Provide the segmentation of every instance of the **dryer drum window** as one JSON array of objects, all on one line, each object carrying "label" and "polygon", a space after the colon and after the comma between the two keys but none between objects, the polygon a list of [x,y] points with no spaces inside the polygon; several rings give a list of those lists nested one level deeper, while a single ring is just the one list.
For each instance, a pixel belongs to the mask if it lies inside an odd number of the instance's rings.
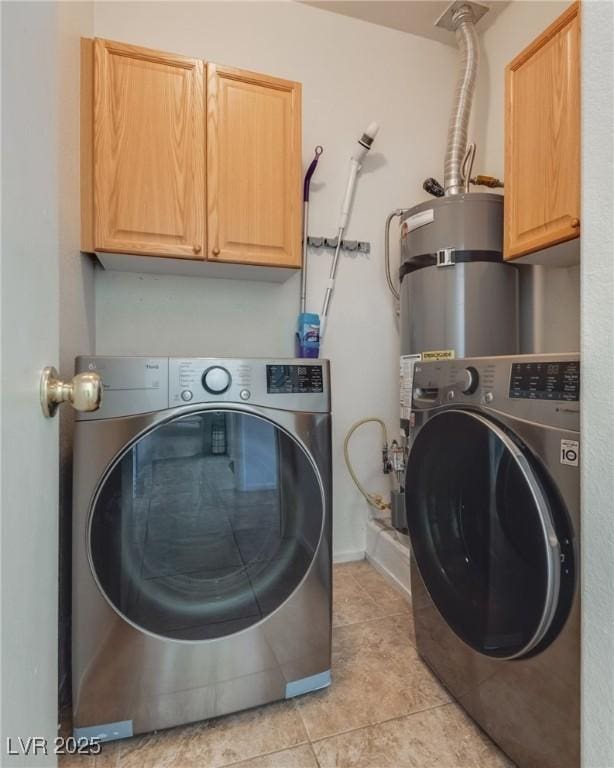
[{"label": "dryer drum window", "polygon": [[475,650],[492,657],[513,658],[532,652],[560,620],[568,594],[567,585],[561,585],[562,540],[567,542],[567,532],[562,530],[554,499],[540,479],[538,469],[498,426],[478,414],[449,409],[429,419],[417,435],[409,456],[406,483],[407,518],[413,553],[421,576],[439,612],[456,634]]},{"label": "dryer drum window", "polygon": [[283,604],[303,580],[315,555],[323,527],[324,510],[321,486],[314,466],[298,442],[268,420],[244,412],[219,410],[198,412],[162,423],[142,437],[114,464],[102,482],[90,515],[89,554],[93,573],[101,590],[117,612],[137,627],[167,638],[195,641],[223,637],[256,624]]}]

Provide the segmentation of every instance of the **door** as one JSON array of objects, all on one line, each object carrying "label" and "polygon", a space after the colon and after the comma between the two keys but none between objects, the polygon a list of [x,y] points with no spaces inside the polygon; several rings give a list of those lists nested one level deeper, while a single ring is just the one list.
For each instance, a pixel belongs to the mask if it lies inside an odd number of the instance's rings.
[{"label": "door", "polygon": [[565,514],[555,494],[532,458],[501,427],[473,411],[447,410],[431,417],[420,430],[412,446],[408,462],[406,484],[407,519],[412,548],[420,574],[440,614],[460,638],[479,653],[498,658],[513,658],[528,654],[544,643],[564,620],[571,603],[574,579],[571,537]]},{"label": "door", "polygon": [[301,267],[301,84],[231,68],[207,64],[207,110],[208,138],[207,163],[208,193],[208,259],[218,261],[296,268]]},{"label": "door", "polygon": [[95,250],[195,259],[204,257],[205,231],[205,169],[204,66],[203,61],[98,39],[94,41],[94,97],[93,142],[94,192],[93,209]]},{"label": "door", "polygon": [[[60,152],[63,147],[59,95],[62,86],[58,58],[60,4],[2,3],[2,202],[1,317],[1,513],[0,522],[1,606],[0,611],[2,684],[0,710],[0,765],[54,765],[53,738],[57,735],[58,535],[58,420],[45,420],[40,409],[39,387],[42,368],[59,362],[59,276],[60,226],[59,222]],[[33,756],[32,741],[27,756],[17,740],[20,735],[26,744],[29,736],[46,738],[50,754]]]},{"label": "door", "polygon": [[102,480],[91,508],[87,537],[90,563],[97,586],[120,617],[139,629],[167,640],[200,641],[225,637],[255,625],[279,608],[301,584],[315,557],[324,526],[324,500],[318,471],[299,442],[271,421],[251,413],[228,409],[200,411],[165,421],[142,436],[114,462]]},{"label": "door", "polygon": [[579,4],[575,3],[531,45],[509,64],[506,70],[505,236],[504,254],[507,260],[580,236],[580,33]]}]

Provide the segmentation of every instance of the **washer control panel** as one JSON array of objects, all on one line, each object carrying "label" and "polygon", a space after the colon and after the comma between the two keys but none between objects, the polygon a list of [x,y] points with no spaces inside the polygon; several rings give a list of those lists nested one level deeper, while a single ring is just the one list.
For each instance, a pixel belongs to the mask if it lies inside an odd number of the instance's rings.
[{"label": "washer control panel", "polygon": [[511,369],[509,392],[509,398],[524,399],[558,400],[575,402],[579,401],[580,393],[580,361],[563,361],[554,359],[546,362],[541,361],[531,362],[513,363]]},{"label": "washer control panel", "polygon": [[542,424],[560,425],[575,431],[579,428],[580,361],[577,354],[555,354],[511,356],[420,362],[415,363],[411,410],[418,412],[444,406],[483,408]]}]

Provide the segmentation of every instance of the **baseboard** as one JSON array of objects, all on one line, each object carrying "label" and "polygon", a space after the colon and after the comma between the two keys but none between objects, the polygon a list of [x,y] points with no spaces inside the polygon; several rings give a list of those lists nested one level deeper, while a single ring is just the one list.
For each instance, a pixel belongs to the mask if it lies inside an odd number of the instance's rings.
[{"label": "baseboard", "polygon": [[365,550],[361,550],[357,551],[351,551],[333,552],[333,563],[341,563],[364,560],[365,558]]},{"label": "baseboard", "polygon": [[409,559],[409,545],[407,537],[392,530],[378,522],[371,520],[367,526],[366,558],[390,583],[411,598]]}]

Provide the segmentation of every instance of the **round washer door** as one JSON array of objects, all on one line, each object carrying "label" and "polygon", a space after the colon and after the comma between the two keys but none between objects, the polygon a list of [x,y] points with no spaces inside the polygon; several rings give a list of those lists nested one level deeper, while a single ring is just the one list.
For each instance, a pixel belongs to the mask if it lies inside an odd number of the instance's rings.
[{"label": "round washer door", "polygon": [[552,624],[559,604],[561,561],[561,547],[555,527],[554,511],[536,472],[525,454],[503,429],[479,414],[468,411],[448,410],[432,416],[417,434],[409,455],[406,480],[406,510],[412,548],[420,574],[440,614],[457,635],[476,651],[491,657],[514,658],[529,653],[542,641]]},{"label": "round washer door", "polygon": [[90,562],[95,579],[110,604],[124,618],[138,628],[165,638],[194,641],[223,637],[256,624],[281,606],[303,580],[316,554],[324,523],[324,502],[318,472],[300,443],[272,422],[246,412],[229,410],[203,411],[172,419],[152,429],[127,449],[110,468],[99,487],[91,511],[88,538]]}]

